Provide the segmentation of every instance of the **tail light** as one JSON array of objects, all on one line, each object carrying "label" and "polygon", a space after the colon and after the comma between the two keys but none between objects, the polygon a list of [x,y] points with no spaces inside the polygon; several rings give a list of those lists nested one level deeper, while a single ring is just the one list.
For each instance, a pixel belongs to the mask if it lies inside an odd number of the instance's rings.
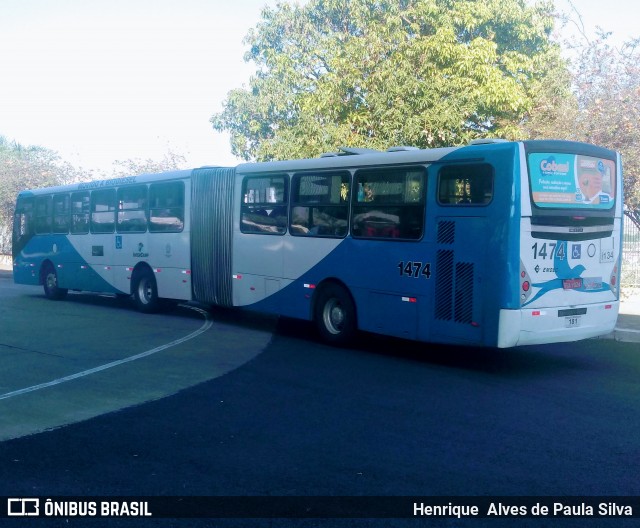
[{"label": "tail light", "polygon": [[525,303],[531,294],[531,279],[522,261],[520,261],[520,274],[519,278],[520,288],[520,299],[521,305]]},{"label": "tail light", "polygon": [[609,285],[612,292],[617,296],[619,289],[620,265],[619,259],[615,264],[612,271],[610,278]]}]

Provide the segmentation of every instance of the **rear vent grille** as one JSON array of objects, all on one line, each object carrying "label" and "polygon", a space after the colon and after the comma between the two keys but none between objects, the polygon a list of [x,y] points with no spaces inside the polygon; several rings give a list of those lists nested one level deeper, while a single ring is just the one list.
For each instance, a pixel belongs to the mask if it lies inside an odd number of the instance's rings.
[{"label": "rear vent grille", "polygon": [[461,323],[471,323],[473,310],[473,283],[474,265],[471,263],[456,262],[455,285],[455,321]]},{"label": "rear vent grille", "polygon": [[438,221],[437,242],[441,244],[453,244],[455,240],[455,222],[451,221]]},{"label": "rear vent grille", "polygon": [[437,276],[437,280],[435,296],[435,315],[436,319],[445,320],[451,320],[453,316],[452,304],[453,284],[453,251],[447,250],[438,250],[436,264]]},{"label": "rear vent grille", "polygon": [[436,257],[437,277],[435,296],[435,319],[466,324],[472,324],[473,317],[474,263],[454,262],[454,252],[450,250],[439,250]]}]

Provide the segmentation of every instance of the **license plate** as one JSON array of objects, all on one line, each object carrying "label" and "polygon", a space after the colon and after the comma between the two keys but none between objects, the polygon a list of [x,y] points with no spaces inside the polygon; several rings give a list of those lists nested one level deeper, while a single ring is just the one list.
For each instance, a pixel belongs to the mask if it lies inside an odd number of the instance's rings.
[{"label": "license plate", "polygon": [[574,289],[578,289],[582,287],[582,279],[580,278],[576,278],[574,279],[563,279],[563,289],[566,290]]},{"label": "license plate", "polygon": [[581,316],[577,315],[575,316],[569,316],[565,317],[565,327],[568,328],[579,327],[581,323]]}]

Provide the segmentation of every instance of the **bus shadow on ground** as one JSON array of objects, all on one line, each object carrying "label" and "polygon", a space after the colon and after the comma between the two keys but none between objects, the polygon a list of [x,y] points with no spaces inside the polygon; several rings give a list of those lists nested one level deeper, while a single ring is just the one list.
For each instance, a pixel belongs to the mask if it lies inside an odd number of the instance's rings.
[{"label": "bus shadow on ground", "polygon": [[[366,354],[370,354],[400,361],[406,361],[482,373],[509,378],[526,378],[553,375],[559,372],[578,371],[593,368],[584,356],[585,347],[598,347],[598,340],[590,340],[578,342],[547,345],[517,347],[504,349],[492,347],[453,345],[420,342],[368,333],[359,332],[354,344],[343,350]],[[331,348],[321,341],[312,322],[280,318],[277,329],[277,335],[284,337],[305,340],[319,347]]]},{"label": "bus shadow on ground", "polygon": [[129,296],[120,296],[90,292],[70,292],[64,300],[58,301],[51,301],[38,292],[25,295],[42,305],[54,307],[68,303],[75,305],[88,306],[99,308],[118,310],[123,310],[134,312],[140,316],[152,318],[161,315],[192,319],[202,319],[202,314],[197,311],[189,308],[197,308],[206,312],[214,322],[230,326],[235,326],[240,329],[245,328],[257,329],[274,332],[276,327],[278,318],[276,316],[249,311],[237,308],[229,308],[206,305],[196,302],[168,301],[157,313],[143,314],[136,309],[133,299]]},{"label": "bus shadow on ground", "polygon": [[[401,361],[407,361],[493,375],[499,377],[524,378],[553,375],[559,372],[578,371],[592,368],[584,353],[591,347],[602,346],[602,340],[590,340],[571,343],[518,347],[506,349],[487,347],[426,343],[379,335],[359,332],[354,344],[344,350]],[[318,349],[318,354],[328,349],[341,350],[322,343],[313,322],[269,315],[242,309],[211,306],[194,303],[169,303],[159,314],[177,318],[196,319],[203,315],[187,307],[193,306],[206,310],[213,322],[235,328],[239,333],[244,329],[254,329],[273,333],[277,337],[300,340],[305,342],[304,347]],[[46,305],[53,306],[58,302],[108,309],[126,310],[138,313],[130,297],[117,297],[113,295],[84,292],[70,292],[64,301],[52,301],[45,299],[40,292],[26,295]],[[154,317],[158,314],[140,314],[141,317]],[[610,340],[609,345],[614,346],[615,342]]]}]

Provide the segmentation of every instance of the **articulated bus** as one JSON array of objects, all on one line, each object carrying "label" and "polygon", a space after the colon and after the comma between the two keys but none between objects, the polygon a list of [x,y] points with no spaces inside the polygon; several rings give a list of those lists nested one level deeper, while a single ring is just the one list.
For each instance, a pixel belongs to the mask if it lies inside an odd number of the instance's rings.
[{"label": "articulated bus", "polygon": [[43,286],[46,297],[61,300],[69,290],[131,295],[139,310],[155,312],[165,300],[193,301],[226,307],[240,307],[314,322],[325,341],[339,345],[352,339],[358,330],[429,342],[502,347],[584,339],[612,332],[618,315],[622,213],[622,171],[620,154],[594,145],[556,140],[514,142],[487,140],[460,147],[428,149],[397,147],[385,152],[349,148],[314,159],[242,164],[232,168],[217,167],[143,175],[21,192],[17,200],[13,236],[14,282]]}]

